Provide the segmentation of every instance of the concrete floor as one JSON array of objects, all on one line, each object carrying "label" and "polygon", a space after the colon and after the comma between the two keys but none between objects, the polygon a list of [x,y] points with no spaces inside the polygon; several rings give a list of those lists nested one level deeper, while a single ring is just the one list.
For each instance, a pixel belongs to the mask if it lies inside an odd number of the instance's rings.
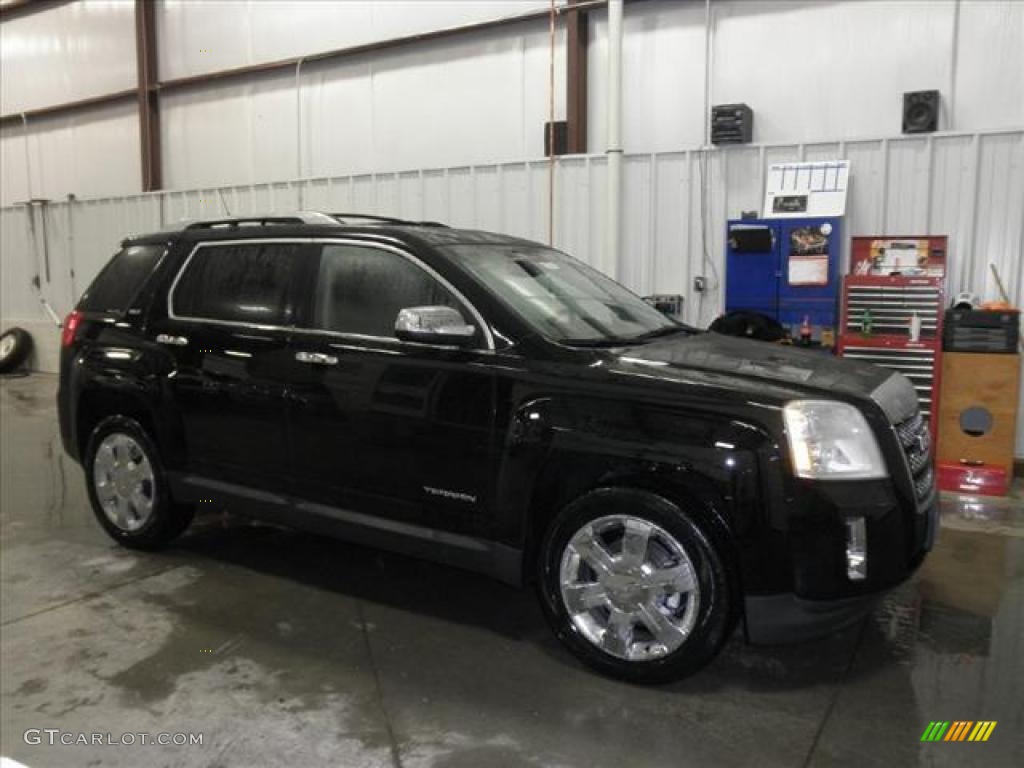
[{"label": "concrete floor", "polygon": [[[822,641],[777,648],[747,647],[736,635],[714,663],[691,679],[669,687],[639,688],[609,681],[581,668],[549,635],[531,594],[431,564],[277,529],[215,519],[204,520],[168,552],[149,556],[118,548],[102,533],[89,511],[80,468],[62,455],[55,418],[53,376],[0,381],[0,556],[0,671],[0,753],[30,766],[192,766],[315,765],[480,768],[543,766],[789,766],[1024,765],[1024,504],[1017,498],[981,505],[947,498],[939,544],[920,572],[859,625]],[[55,746],[25,744],[27,728],[55,728],[71,733],[202,732],[203,746]],[[988,744],[918,742],[930,720],[998,720]]]}]

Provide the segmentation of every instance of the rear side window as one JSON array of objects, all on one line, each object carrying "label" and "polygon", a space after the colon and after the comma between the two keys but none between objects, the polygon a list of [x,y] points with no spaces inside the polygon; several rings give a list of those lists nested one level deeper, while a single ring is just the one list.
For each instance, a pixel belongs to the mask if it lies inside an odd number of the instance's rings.
[{"label": "rear side window", "polygon": [[408,307],[445,305],[458,309],[465,318],[466,312],[439,282],[424,270],[398,254],[378,248],[348,245],[327,245],[323,249],[320,263],[313,317],[313,327],[322,330],[387,338],[394,337],[395,321],[400,310]]},{"label": "rear side window", "polygon": [[284,325],[290,320],[288,296],[293,264],[299,253],[302,244],[282,243],[254,243],[250,244],[213,245],[200,247],[190,258],[174,289],[171,299],[173,313],[178,317],[271,325]]},{"label": "rear side window", "polygon": [[81,310],[100,312],[123,312],[127,310],[144,283],[154,270],[166,248],[162,245],[140,245],[126,248],[118,252],[104,268],[83,295],[78,306]]}]

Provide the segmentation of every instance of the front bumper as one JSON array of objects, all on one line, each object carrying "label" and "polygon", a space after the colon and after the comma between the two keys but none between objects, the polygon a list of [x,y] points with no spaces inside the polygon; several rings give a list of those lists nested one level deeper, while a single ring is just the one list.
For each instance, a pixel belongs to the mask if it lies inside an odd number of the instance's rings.
[{"label": "front bumper", "polygon": [[933,547],[938,534],[939,510],[937,495],[933,496],[915,524],[915,535],[921,544],[906,567],[892,580],[881,588],[859,594],[809,599],[791,592],[766,595],[747,595],[744,602],[746,638],[749,642],[763,644],[797,642],[825,636],[856,622],[870,611],[891,587],[910,578]]},{"label": "front bumper", "polygon": [[880,598],[882,594],[872,594],[834,600],[804,600],[791,593],[777,595],[749,596],[745,599],[745,629],[748,642],[759,644],[776,644],[798,642],[823,637],[854,623],[867,614]]}]

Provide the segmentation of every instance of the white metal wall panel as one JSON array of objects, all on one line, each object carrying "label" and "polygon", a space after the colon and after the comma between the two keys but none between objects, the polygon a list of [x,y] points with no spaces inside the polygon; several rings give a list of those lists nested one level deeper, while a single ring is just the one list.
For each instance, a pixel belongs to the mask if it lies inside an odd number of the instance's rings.
[{"label": "white metal wall panel", "polygon": [[[970,288],[989,300],[997,295],[989,264],[997,266],[1014,303],[1024,304],[1024,130],[979,134],[943,134],[805,145],[749,146],[722,149],[627,155],[624,160],[623,251],[613,255],[604,253],[605,158],[599,155],[564,157],[556,160],[554,243],[617,278],[638,292],[683,293],[687,320],[705,326],[720,312],[724,283],[725,221],[759,205],[767,166],[775,162],[837,156],[851,160],[853,175],[845,224],[847,235],[892,234],[947,234],[950,239],[950,292]],[[66,202],[50,206],[47,223],[52,282],[43,286],[44,294],[59,312],[65,311],[126,234],[156,229],[181,219],[300,209],[357,211],[443,221],[458,226],[492,229],[547,242],[549,162],[539,160],[264,183],[77,201],[71,206],[72,238],[68,238]],[[0,212],[3,319],[39,320],[43,316],[29,282],[39,260],[30,252],[24,209],[5,207]],[[710,288],[702,297],[691,289],[696,275],[706,276]],[[1019,430],[1018,452],[1024,455],[1024,419]]]},{"label": "white metal wall panel", "polygon": [[888,155],[886,187],[889,196],[887,216],[885,222],[885,231],[894,234],[910,234],[926,232],[927,222],[929,155],[933,143],[927,138],[912,138],[890,143],[888,147]]},{"label": "white metal wall panel", "polygon": [[[631,152],[672,151],[682,146],[696,146],[703,143],[705,128],[703,118],[704,78],[704,3],[660,2],[644,2],[626,8],[623,21],[622,80],[622,133],[625,150]],[[588,140],[591,148],[603,148],[606,142],[607,56],[607,13],[599,11],[591,13],[588,50]]]},{"label": "white metal wall panel", "polygon": [[159,62],[161,78],[176,78],[365,44],[393,38],[546,9],[550,4],[545,0],[410,0],[325,2],[321,0],[202,0],[164,0],[157,5],[157,24],[160,37]]},{"label": "white metal wall panel", "polygon": [[[307,62],[301,71],[301,165],[297,156],[298,111],[294,73],[269,74],[254,80],[167,93],[162,98],[164,179],[169,188],[255,183],[267,179],[346,175],[515,160],[541,156],[541,126],[548,116],[548,24],[538,21],[465,37],[455,37],[339,61]],[[943,99],[942,125],[970,131],[1020,127],[1024,122],[1024,3],[1003,0],[955,1],[865,3],[855,0],[828,2],[714,0],[710,104],[742,100],[754,106],[756,140],[777,144],[828,139],[832,144],[897,133],[904,90],[939,88]],[[545,2],[291,2],[266,0],[210,2],[167,1],[157,4],[161,78],[190,74],[543,8]],[[99,0],[67,4],[0,24],[0,111],[7,112],[132,87],[134,82],[132,1]],[[704,6],[698,2],[647,2],[629,6],[625,17],[623,134],[627,153],[664,152],[702,144],[704,133]],[[34,190],[52,198],[129,193],[140,189],[134,104],[96,111],[57,121],[45,120],[29,125]],[[590,146],[598,153],[604,145],[607,50],[605,12],[592,11],[588,82]],[[1,199],[6,205],[26,196],[19,126],[0,131]],[[564,116],[564,32],[560,23],[556,49],[556,119]],[[917,222],[928,209],[915,187],[911,205],[892,212],[899,221]],[[901,180],[904,164],[922,160],[909,145],[883,167]]]},{"label": "white metal wall panel", "polygon": [[[33,198],[61,199],[70,193],[83,197],[129,194],[139,190],[140,157],[137,109],[134,104],[121,104],[97,108],[64,117],[49,118],[30,123],[27,135],[28,156],[26,160],[26,134],[22,126],[8,126],[0,130],[0,160],[2,167],[0,178],[0,204],[8,205],[28,199],[30,190]],[[26,161],[31,171],[31,191],[27,183]]]},{"label": "white metal wall panel", "polygon": [[[315,62],[304,66],[299,73],[300,96],[296,97],[296,72],[267,74],[241,84],[215,84],[187,91],[168,93],[161,102],[163,132],[162,149],[166,185],[171,189],[211,184],[251,183],[259,179],[390,172],[412,167],[441,167],[464,163],[492,163],[511,158],[540,156],[543,151],[543,123],[548,119],[549,37],[543,22],[517,25],[515,33],[504,30],[382,54],[367,59]],[[564,119],[564,77],[555,77],[556,119]],[[556,73],[565,71],[564,33],[560,32],[556,42]],[[301,170],[298,156],[301,132]]]},{"label": "white metal wall panel", "polygon": [[952,127],[962,131],[1016,127],[1024,124],[1024,10],[1024,4],[1018,0],[971,0],[960,2],[958,61],[955,86],[956,122]]},{"label": "white metal wall panel", "polygon": [[134,4],[131,0],[92,0],[59,5],[42,11],[13,17],[0,24],[0,114],[10,114],[133,88],[136,83]]},{"label": "white metal wall panel", "polygon": [[755,141],[770,142],[852,138],[899,131],[902,92],[932,88],[949,89],[955,3],[946,1],[873,3],[854,1],[818,3],[794,3],[787,0],[770,0],[754,3],[738,0],[711,3],[714,20],[714,50],[712,68],[712,103],[746,102],[755,110]]},{"label": "white metal wall panel", "polygon": [[23,208],[3,207],[0,211],[0,272],[0,315],[3,319],[0,323],[6,330],[9,318],[36,318],[39,314],[38,301],[30,287],[32,278],[36,271],[34,255],[29,245],[26,214]]},{"label": "white metal wall panel", "polygon": [[169,93],[161,99],[162,138],[161,143],[165,185],[171,189],[218,184],[252,183],[258,180],[294,178],[298,175],[296,152],[296,124],[297,114],[293,75],[274,73],[240,84],[214,84],[200,90]]}]

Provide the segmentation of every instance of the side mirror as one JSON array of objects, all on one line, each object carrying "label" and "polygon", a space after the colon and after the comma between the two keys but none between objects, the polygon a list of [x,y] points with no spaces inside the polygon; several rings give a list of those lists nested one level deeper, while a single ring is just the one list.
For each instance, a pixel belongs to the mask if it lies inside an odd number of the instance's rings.
[{"label": "side mirror", "polygon": [[399,340],[439,345],[464,347],[470,345],[475,338],[477,329],[472,325],[466,323],[458,310],[447,306],[426,306],[400,309],[395,324],[395,335]]}]

